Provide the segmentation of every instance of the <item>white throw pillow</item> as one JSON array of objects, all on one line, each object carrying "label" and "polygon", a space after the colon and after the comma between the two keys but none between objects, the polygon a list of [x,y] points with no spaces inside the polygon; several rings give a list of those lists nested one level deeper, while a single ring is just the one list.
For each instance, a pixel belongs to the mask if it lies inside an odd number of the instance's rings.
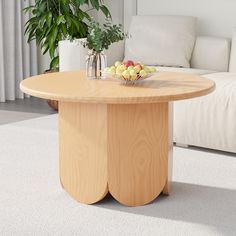
[{"label": "white throw pillow", "polygon": [[145,64],[150,65],[181,67],[190,67],[190,61],[195,41],[196,29],[196,18],[187,16],[133,16],[129,33],[131,36],[126,40],[125,51],[125,60],[129,60],[139,61]]}]

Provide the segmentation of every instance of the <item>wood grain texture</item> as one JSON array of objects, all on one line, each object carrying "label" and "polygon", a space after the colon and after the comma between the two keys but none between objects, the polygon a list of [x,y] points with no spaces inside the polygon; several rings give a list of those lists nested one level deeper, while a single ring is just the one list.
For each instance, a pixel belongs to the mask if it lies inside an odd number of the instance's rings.
[{"label": "wood grain texture", "polygon": [[110,193],[122,204],[130,206],[137,206],[146,204],[152,201],[162,192],[167,180],[169,143],[169,127],[168,116],[169,108],[168,103],[157,103],[155,104],[121,105],[109,105],[108,108],[108,167],[108,184]]},{"label": "wood grain texture", "polygon": [[101,80],[86,80],[84,71],[55,73],[37,76],[22,81],[20,86],[23,91],[34,96],[59,101],[60,167],[60,178],[63,188],[73,197],[80,202],[90,204],[94,203],[102,199],[108,193],[108,186],[111,193],[118,201],[125,205],[132,206],[144,205],[155,199],[162,192],[169,195],[172,169],[172,101],[206,95],[214,90],[215,86],[214,82],[208,79],[185,73],[175,73],[165,72],[159,73],[134,86],[123,86],[119,81],[111,79]]},{"label": "wood grain texture", "polygon": [[167,120],[168,124],[168,148],[168,157],[167,155],[168,161],[168,167],[167,171],[166,182],[163,190],[163,194],[169,195],[171,190],[172,173],[173,165],[173,103],[171,102],[169,102],[168,112],[168,116]]},{"label": "wood grain texture", "polygon": [[63,188],[74,198],[78,201],[83,203],[90,204],[94,203],[102,199],[108,193],[107,182],[107,113],[107,105],[86,104],[74,103],[59,102],[59,131],[60,139],[60,177]]},{"label": "wood grain texture", "polygon": [[97,80],[86,80],[84,71],[80,71],[76,72],[63,72],[46,74],[32,77],[21,82],[20,87],[26,93],[38,97],[60,101],[65,101],[89,103],[123,104],[152,103],[161,102],[165,102],[184,99],[206,95],[214,90],[215,86],[214,82],[208,79],[199,76],[186,73],[162,72],[158,73],[151,77],[133,86],[125,86],[115,79]]}]

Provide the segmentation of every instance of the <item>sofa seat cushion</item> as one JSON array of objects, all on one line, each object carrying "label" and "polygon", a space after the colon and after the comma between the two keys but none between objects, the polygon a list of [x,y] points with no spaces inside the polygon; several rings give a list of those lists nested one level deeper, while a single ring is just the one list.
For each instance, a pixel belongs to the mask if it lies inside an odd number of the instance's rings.
[{"label": "sofa seat cushion", "polygon": [[187,68],[171,67],[167,67],[157,66],[159,67],[154,67],[159,71],[170,72],[174,72],[189,73],[197,75],[202,75],[206,74],[215,73],[215,71],[207,70],[199,69],[191,68]]},{"label": "sofa seat cushion", "polygon": [[236,73],[221,72],[223,73],[214,73],[203,76],[216,82],[216,88],[214,92],[206,96],[182,101],[178,101],[174,103],[174,142],[191,145],[204,147],[214,149],[222,150],[230,152],[236,152],[236,100]]}]

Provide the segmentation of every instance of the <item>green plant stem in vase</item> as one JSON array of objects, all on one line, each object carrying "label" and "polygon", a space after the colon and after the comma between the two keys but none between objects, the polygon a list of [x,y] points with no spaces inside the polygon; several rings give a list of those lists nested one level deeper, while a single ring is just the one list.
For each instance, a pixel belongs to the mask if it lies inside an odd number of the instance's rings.
[{"label": "green plant stem in vase", "polygon": [[107,50],[112,43],[118,42],[124,39],[126,36],[122,29],[122,25],[112,25],[111,19],[107,19],[105,24],[101,24],[97,22],[93,21],[90,22],[88,29],[87,41],[86,41],[85,45],[90,51],[87,58],[86,67],[87,78],[90,79],[100,79],[104,78],[102,73],[106,66],[107,66],[107,61],[105,53],[104,55],[104,50]]}]

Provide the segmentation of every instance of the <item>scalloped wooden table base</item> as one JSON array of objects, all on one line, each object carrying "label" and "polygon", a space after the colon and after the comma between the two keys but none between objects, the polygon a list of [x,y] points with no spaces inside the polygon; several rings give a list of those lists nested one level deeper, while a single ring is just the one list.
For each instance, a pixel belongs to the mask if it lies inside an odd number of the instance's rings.
[{"label": "scalloped wooden table base", "polygon": [[[146,204],[152,201],[162,192],[168,194],[172,161],[172,103],[138,104],[91,104],[64,102],[59,102],[60,146],[60,177],[63,188],[74,198],[78,201],[83,203],[90,204],[97,202],[103,198],[109,191],[117,201],[125,205],[132,206],[137,206]],[[168,161],[170,164],[168,173]]]},{"label": "scalloped wooden table base", "polygon": [[104,80],[86,80],[85,70],[76,72],[64,72],[35,76],[22,81],[20,87],[25,93],[35,96],[59,101],[60,137],[60,177],[63,188],[73,197],[80,202],[90,204],[100,201],[109,191],[115,199],[125,205],[134,206],[147,204],[157,197],[162,192],[169,195],[172,169],[172,101],[192,98],[206,95],[215,90],[215,83],[205,78],[185,73],[160,72],[134,86],[122,86],[120,82],[108,78]]}]

